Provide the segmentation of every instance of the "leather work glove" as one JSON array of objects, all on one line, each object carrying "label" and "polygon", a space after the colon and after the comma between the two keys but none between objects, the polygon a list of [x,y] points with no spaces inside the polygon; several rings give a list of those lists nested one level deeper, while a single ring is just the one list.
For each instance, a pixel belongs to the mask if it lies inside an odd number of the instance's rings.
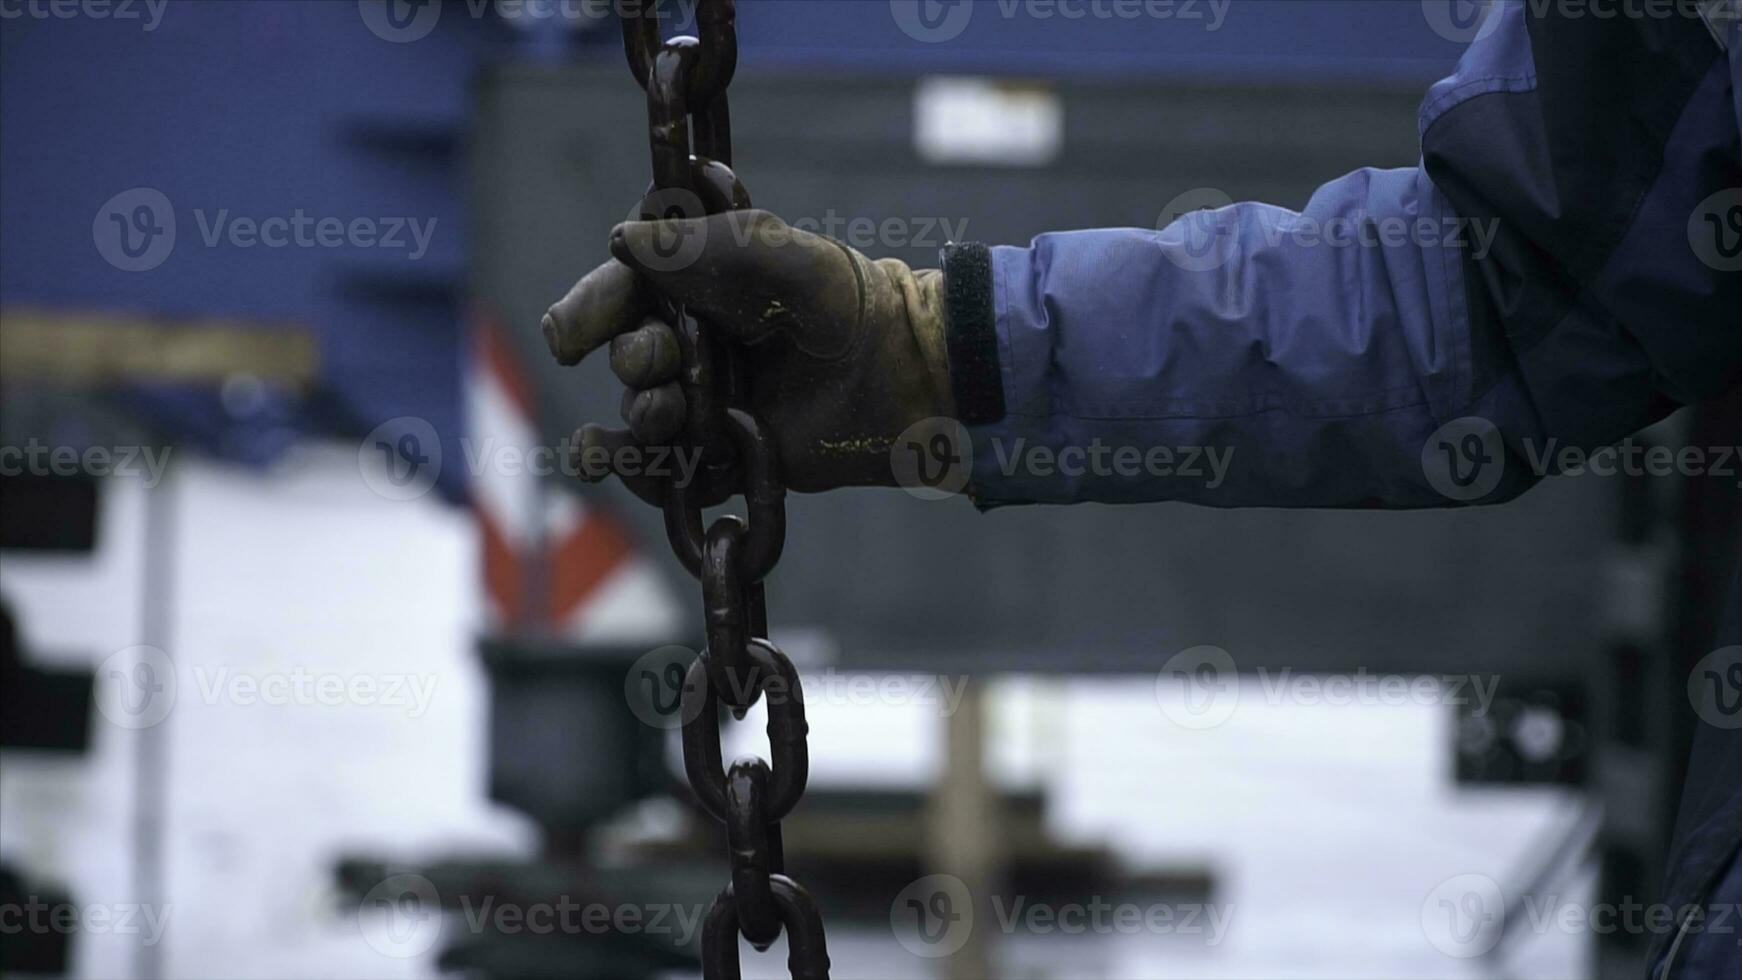
[{"label": "leather work glove", "polygon": [[[894,486],[890,451],[900,433],[922,419],[954,417],[945,338],[941,272],[913,270],[895,259],[873,261],[836,240],[794,229],[769,212],[748,210],[695,219],[624,223],[613,230],[609,245],[614,259],[591,272],[545,315],[542,326],[554,357],[571,366],[609,342],[611,369],[627,388],[622,406],[635,445],[664,446],[680,440],[686,413],[679,342],[672,326],[656,318],[649,288],[684,305],[690,314],[708,321],[744,347],[755,412],[774,432],[785,484],[795,491],[811,493],[852,486]],[[605,433],[589,426],[580,448],[604,444]]]}]

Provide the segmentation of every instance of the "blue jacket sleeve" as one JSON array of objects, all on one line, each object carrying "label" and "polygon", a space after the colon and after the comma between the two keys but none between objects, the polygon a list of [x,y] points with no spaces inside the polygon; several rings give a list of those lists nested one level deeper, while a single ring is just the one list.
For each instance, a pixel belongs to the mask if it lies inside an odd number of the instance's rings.
[{"label": "blue jacket sleeve", "polygon": [[[1322,186],[1300,213],[1251,202],[1189,213],[1163,227],[1041,235],[1029,248],[956,248],[946,257],[952,370],[959,409],[972,437],[972,492],[982,504],[1181,500],[1214,506],[1421,507],[1505,501],[1553,470],[1560,450],[1606,444],[1742,377],[1737,280],[1689,248],[1689,218],[1737,172],[1735,84],[1726,58],[1702,24],[1656,25],[1663,37],[1576,37],[1552,24],[1529,23],[1515,5],[1423,104],[1423,163],[1415,169],[1358,171]],[[1610,97],[1596,82],[1617,72],[1613,44],[1649,46],[1655,58],[1615,84],[1638,89],[1557,129],[1563,109]],[[1649,138],[1590,113],[1648,113],[1660,126]],[[1584,58],[1541,63],[1536,43],[1587,47]],[[1610,172],[1561,169],[1595,157],[1617,164]]]}]

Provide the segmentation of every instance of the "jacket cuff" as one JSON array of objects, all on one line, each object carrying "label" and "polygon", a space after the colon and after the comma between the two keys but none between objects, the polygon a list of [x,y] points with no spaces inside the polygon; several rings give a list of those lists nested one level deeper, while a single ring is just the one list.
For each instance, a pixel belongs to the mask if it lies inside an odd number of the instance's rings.
[{"label": "jacket cuff", "polygon": [[1007,413],[999,360],[993,294],[993,278],[990,248],[980,243],[948,244],[942,251],[945,300],[945,332],[952,388],[959,421],[967,425],[983,425],[1002,421]]}]

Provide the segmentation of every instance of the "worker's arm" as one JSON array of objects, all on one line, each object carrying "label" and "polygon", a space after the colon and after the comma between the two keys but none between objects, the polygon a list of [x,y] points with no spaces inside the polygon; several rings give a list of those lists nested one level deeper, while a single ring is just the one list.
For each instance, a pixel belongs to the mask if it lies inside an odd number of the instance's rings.
[{"label": "worker's arm", "polygon": [[[1492,239],[1492,231],[1460,221],[1419,169],[1358,172],[1322,187],[1302,213],[1251,203],[1187,215],[1160,230],[1104,230],[1040,236],[1029,248],[957,249],[945,266],[951,279],[981,278],[990,284],[981,296],[958,296],[951,323],[984,323],[956,342],[954,360],[980,376],[958,378],[958,412],[972,427],[974,493],[984,503],[1182,500],[1218,506],[1430,506],[1447,504],[1428,470],[1446,463],[1448,477],[1488,482],[1495,498],[1529,486],[1529,468],[1501,458],[1500,431],[1511,441],[1542,438],[1545,429],[1500,335],[1472,336],[1463,271],[1464,252]],[[1450,458],[1429,441],[1444,424],[1465,415],[1486,418],[1449,431]],[[1463,427],[1483,441],[1465,443]]]},{"label": "worker's arm", "polygon": [[656,318],[643,283],[679,300],[746,345],[757,410],[776,432],[789,485],[801,490],[898,483],[892,450],[938,450],[935,437],[902,448],[901,433],[933,415],[960,418],[972,434],[972,491],[982,503],[1184,500],[1219,506],[1437,506],[1508,499],[1557,467],[1563,452],[1605,445],[1742,377],[1742,230],[1736,65],[1703,20],[1675,11],[1664,17],[1527,19],[1528,6],[1510,3],[1421,108],[1423,163],[1414,169],[1360,171],[1324,185],[1300,213],[1251,203],[1189,214],[1163,228],[1044,235],[1027,248],[950,247],[940,273],[868,258],[760,212],[620,226],[612,237],[613,256],[553,307],[543,326],[557,357],[569,364],[609,342],[613,368],[626,385],[627,434],[588,433],[591,442],[670,441],[687,409],[675,334]]},{"label": "worker's arm", "polygon": [[[1742,188],[1738,158],[1736,68],[1698,19],[1527,21],[1524,5],[1508,5],[1450,78],[1433,88],[1421,111],[1424,163],[1415,169],[1357,172],[1321,187],[1301,213],[1251,203],[1188,215],[1162,229],[1045,234],[1027,248],[959,249],[945,266],[948,279],[987,286],[955,294],[949,312],[959,415],[974,424],[974,491],[983,502],[1187,500],[1217,506],[1432,506],[1504,500],[1526,488],[1566,450],[1608,445],[1684,403],[1722,391],[1742,375],[1742,259],[1726,265],[1713,231],[1742,247]],[[1107,453],[1123,446],[1172,448],[1132,471]],[[1197,467],[1175,465],[1196,452]]]}]

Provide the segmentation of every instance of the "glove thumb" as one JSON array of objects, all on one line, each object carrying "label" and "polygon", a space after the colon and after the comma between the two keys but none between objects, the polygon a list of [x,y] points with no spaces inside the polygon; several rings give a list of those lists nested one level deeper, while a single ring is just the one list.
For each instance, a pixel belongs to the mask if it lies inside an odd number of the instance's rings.
[{"label": "glove thumb", "polygon": [[749,209],[693,219],[627,222],[613,229],[609,246],[614,257],[640,274],[657,291],[732,334],[741,343],[756,344],[776,333],[785,334],[806,354],[830,360],[847,352],[861,316],[864,261],[838,241],[793,228],[769,212]]}]

